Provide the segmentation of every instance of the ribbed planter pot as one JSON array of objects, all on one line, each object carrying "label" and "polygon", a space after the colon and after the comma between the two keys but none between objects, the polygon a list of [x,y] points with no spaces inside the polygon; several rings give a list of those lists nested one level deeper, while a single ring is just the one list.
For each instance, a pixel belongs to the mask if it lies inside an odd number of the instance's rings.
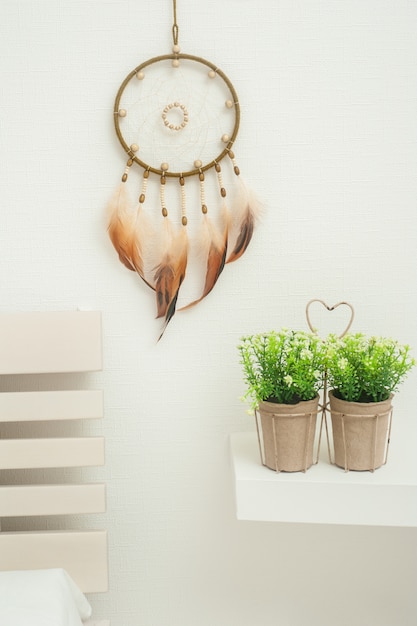
[{"label": "ribbed planter pot", "polygon": [[329,396],[333,436],[335,464],[346,470],[373,471],[386,463],[387,459],[392,417],[392,395],[386,401],[371,403],[350,402],[339,399],[330,391]]},{"label": "ribbed planter pot", "polygon": [[317,398],[292,405],[267,402],[260,402],[258,411],[260,422],[257,418],[257,424],[261,458],[263,465],[278,472],[283,471],[289,472],[306,471],[313,463],[314,444],[317,418],[319,396]]}]

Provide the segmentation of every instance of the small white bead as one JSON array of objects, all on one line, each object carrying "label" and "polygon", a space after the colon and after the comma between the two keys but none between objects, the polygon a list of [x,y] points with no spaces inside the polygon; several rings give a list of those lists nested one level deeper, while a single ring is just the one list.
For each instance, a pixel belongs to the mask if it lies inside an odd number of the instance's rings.
[{"label": "small white bead", "polygon": [[197,159],[197,160],[194,161],[194,164],[195,168],[200,168],[202,165],[202,161]]},{"label": "small white bead", "polygon": [[180,52],[180,48],[178,44],[175,44],[172,49],[173,53],[177,54],[178,53]]},{"label": "small white bead", "polygon": [[138,71],[136,74],[137,79],[139,80],[143,80],[145,75],[143,71]]},{"label": "small white bead", "polygon": [[127,111],[126,110],[122,108],[123,109],[119,109],[118,113],[119,117],[126,117],[127,113]]},{"label": "small white bead", "polygon": [[230,100],[226,100],[225,104],[228,109],[229,107],[229,109],[233,107],[233,102]]},{"label": "small white bead", "polygon": [[209,78],[215,78],[216,74],[216,72],[215,71],[211,69],[208,73]]},{"label": "small white bead", "polygon": [[174,68],[178,68],[180,65],[180,61],[177,59],[173,59],[172,61],[172,65]]},{"label": "small white bead", "polygon": [[130,147],[133,152],[137,152],[139,149],[139,148],[138,144],[133,143]]},{"label": "small white bead", "polygon": [[228,143],[230,139],[229,135],[227,134],[223,134],[221,138],[222,142],[224,143]]},{"label": "small white bead", "polygon": [[164,161],[161,165],[161,170],[164,171],[168,171],[169,167],[169,164],[165,162]]}]

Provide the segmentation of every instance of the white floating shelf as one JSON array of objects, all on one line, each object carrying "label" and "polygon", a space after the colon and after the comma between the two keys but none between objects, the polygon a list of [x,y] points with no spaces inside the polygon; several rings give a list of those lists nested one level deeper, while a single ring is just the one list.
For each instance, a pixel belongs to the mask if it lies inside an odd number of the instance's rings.
[{"label": "white floating shelf", "polygon": [[[413,446],[403,442],[391,443],[387,464],[373,472],[349,472],[330,464],[327,458],[327,445],[323,442],[320,462],[305,473],[277,473],[263,466],[260,460],[257,432],[245,432],[231,435],[231,453],[234,472],[237,518],[241,520],[357,525],[417,527],[417,466]],[[415,441],[415,437],[409,437],[408,442]]]}]

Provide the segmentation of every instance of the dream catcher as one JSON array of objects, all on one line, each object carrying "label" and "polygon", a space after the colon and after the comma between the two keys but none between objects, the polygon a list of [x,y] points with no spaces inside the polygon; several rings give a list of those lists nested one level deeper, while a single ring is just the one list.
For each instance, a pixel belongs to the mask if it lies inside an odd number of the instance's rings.
[{"label": "dream catcher", "polygon": [[250,243],[259,211],[259,205],[241,179],[233,148],[239,130],[240,110],[237,93],[227,76],[214,64],[200,57],[181,53],[178,43],[179,30],[176,17],[176,0],[173,0],[174,17],[172,54],[155,57],[141,63],[123,81],[115,99],[114,120],[117,136],[128,157],[120,185],[110,203],[108,229],[110,238],[121,262],[130,270],[136,272],[147,286],[155,292],[157,317],[163,320],[162,334],[176,312],[179,296],[192,258],[201,266],[201,283],[195,296],[178,309],[183,310],[196,305],[212,291],[226,264],[239,259]]}]

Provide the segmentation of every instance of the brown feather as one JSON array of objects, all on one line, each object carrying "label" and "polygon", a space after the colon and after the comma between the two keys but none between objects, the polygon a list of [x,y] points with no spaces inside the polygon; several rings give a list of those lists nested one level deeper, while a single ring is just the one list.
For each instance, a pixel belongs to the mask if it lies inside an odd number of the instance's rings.
[{"label": "brown feather", "polygon": [[121,183],[118,189],[112,198],[109,204],[108,209],[109,214],[108,229],[109,236],[114,247],[119,256],[119,260],[130,270],[135,271],[130,252],[131,244],[132,218],[129,213],[129,200],[124,183]]},{"label": "brown feather", "polygon": [[143,255],[144,241],[151,238],[150,226],[145,218],[141,205],[138,205],[136,211],[129,210],[129,200],[124,183],[122,183],[110,203],[109,208],[110,212],[108,230],[111,241],[119,256],[120,261],[130,270],[135,271],[150,288],[154,289],[154,287],[145,276]]},{"label": "brown feather", "polygon": [[174,233],[168,218],[164,218],[164,245],[163,258],[160,264],[156,267],[154,276],[156,293],[157,309],[157,318],[165,316],[166,324],[168,323],[175,313],[176,303],[180,287],[185,277],[187,263],[188,249],[186,230],[183,226],[178,234]]},{"label": "brown feather", "polygon": [[[185,278],[188,253],[188,241],[185,227],[182,227],[181,232],[177,235],[174,247],[174,258],[172,266],[174,271],[170,274],[171,280],[169,292],[170,296],[168,304],[166,308],[164,324],[158,340],[159,341],[163,335],[169,323],[173,317],[176,311],[176,306],[180,288]],[[164,295],[167,302],[167,299],[168,290],[166,290]]]},{"label": "brown feather", "polygon": [[226,261],[226,263],[234,262],[242,256],[248,247],[253,235],[256,222],[260,215],[262,210],[260,204],[253,195],[246,187],[242,181],[240,181],[241,187],[240,193],[232,209],[234,216],[234,225],[235,239],[229,256]]},{"label": "brown feather", "polygon": [[227,260],[227,263],[233,262],[241,257],[247,248],[251,240],[254,230],[255,221],[250,209],[249,205],[247,205],[245,215],[243,220],[241,223],[239,233],[236,240],[235,244],[232,250],[230,255]]},{"label": "brown feather", "polygon": [[194,306],[200,302],[211,292],[224,268],[226,260],[228,232],[227,220],[223,233],[219,233],[205,214],[203,225],[203,235],[201,243],[204,251],[208,248],[207,257],[207,266],[204,286],[202,295],[196,300],[181,308],[180,310],[185,310]]}]

